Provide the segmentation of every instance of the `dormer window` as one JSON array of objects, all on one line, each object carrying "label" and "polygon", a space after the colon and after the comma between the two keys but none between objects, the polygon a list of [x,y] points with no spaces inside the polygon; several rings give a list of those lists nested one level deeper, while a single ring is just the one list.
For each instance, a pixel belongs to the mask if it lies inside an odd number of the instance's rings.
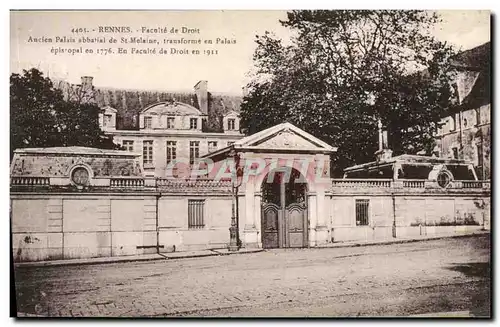
[{"label": "dormer window", "polygon": [[233,133],[240,130],[239,117],[238,113],[234,111],[232,111],[228,113],[223,117],[223,129],[228,132]]},{"label": "dormer window", "polygon": [[167,117],[167,129],[174,129],[175,127],[175,117]]},{"label": "dormer window", "polygon": [[228,118],[228,130],[233,130],[237,129],[235,127],[236,125],[235,120],[234,118],[230,118],[229,120]]},{"label": "dormer window", "polygon": [[151,129],[152,127],[152,117],[144,117],[144,128],[147,129]]},{"label": "dormer window", "polygon": [[197,129],[198,127],[198,119],[196,118],[190,118],[190,129]]},{"label": "dormer window", "polygon": [[116,109],[110,107],[110,106],[106,106],[102,108],[101,109],[98,116],[99,122],[99,127],[107,131],[115,130],[116,116]]},{"label": "dormer window", "polygon": [[213,152],[217,150],[217,141],[208,141],[208,149],[209,153]]},{"label": "dormer window", "polygon": [[110,114],[105,114],[104,117],[103,126],[110,126],[112,121],[112,115]]}]

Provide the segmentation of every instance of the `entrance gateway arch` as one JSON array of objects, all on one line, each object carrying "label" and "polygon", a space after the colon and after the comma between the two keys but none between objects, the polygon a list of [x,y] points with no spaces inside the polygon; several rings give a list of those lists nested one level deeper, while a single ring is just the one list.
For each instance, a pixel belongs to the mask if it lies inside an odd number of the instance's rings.
[{"label": "entrance gateway arch", "polygon": [[239,158],[240,166],[255,173],[246,175],[239,181],[237,194],[239,235],[244,247],[275,248],[296,248],[314,246],[325,243],[328,237],[327,224],[329,213],[325,205],[325,193],[331,185],[330,176],[330,156],[337,149],[289,123],[283,123],[244,138],[227,147],[211,153],[203,157],[212,159],[216,164],[225,160],[236,154]]},{"label": "entrance gateway arch", "polygon": [[261,239],[263,248],[307,247],[308,224],[307,215],[307,182],[301,178],[299,171],[293,168],[289,169],[286,168],[282,169],[278,168],[268,173],[262,184],[261,221]]}]

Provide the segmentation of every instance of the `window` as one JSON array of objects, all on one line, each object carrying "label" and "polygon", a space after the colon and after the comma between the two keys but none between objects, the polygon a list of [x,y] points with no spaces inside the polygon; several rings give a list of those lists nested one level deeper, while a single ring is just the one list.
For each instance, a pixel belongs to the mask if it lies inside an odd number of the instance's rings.
[{"label": "window", "polygon": [[144,141],[143,144],[143,162],[144,166],[153,164],[153,141]]},{"label": "window", "polygon": [[193,229],[200,229],[204,227],[204,200],[188,200],[188,228]]},{"label": "window", "polygon": [[234,144],[236,142],[232,141],[228,141],[227,144],[227,146],[230,146]]},{"label": "window", "polygon": [[133,152],[134,150],[134,141],[128,140],[123,140],[122,144],[126,151],[128,151]]},{"label": "window", "polygon": [[365,199],[360,199],[362,200],[356,200],[355,204],[356,214],[356,226],[367,226],[369,223],[369,200]]},{"label": "window", "polygon": [[199,141],[191,141],[190,144],[190,162],[191,166],[195,161],[198,157],[199,159]]},{"label": "window", "polygon": [[235,120],[234,118],[232,119],[228,119],[228,130],[233,130],[237,129],[235,127]]},{"label": "window", "polygon": [[453,159],[458,159],[459,155],[458,157],[458,149],[457,147],[453,147],[452,150],[453,155]]},{"label": "window", "polygon": [[479,108],[475,110],[476,120],[476,125],[480,125],[481,123],[480,109]]},{"label": "window", "polygon": [[82,167],[77,167],[72,171],[71,178],[72,182],[78,186],[83,186],[88,184],[89,180],[89,173],[87,169]]},{"label": "window", "polygon": [[464,118],[464,123],[463,121],[464,128],[467,128],[468,122],[466,118]]},{"label": "window", "polygon": [[167,117],[167,129],[174,129],[175,127],[175,117]]},{"label": "window", "polygon": [[198,119],[196,118],[190,118],[190,129],[197,129],[198,121]]},{"label": "window", "polygon": [[176,159],[176,142],[174,141],[167,141],[166,146],[166,155],[167,165],[172,161]]},{"label": "window", "polygon": [[451,175],[446,171],[440,171],[437,177],[437,182],[440,187],[445,188],[450,184],[451,180]]},{"label": "window", "polygon": [[482,167],[483,165],[483,152],[482,145],[480,144],[478,145],[476,145],[477,155],[477,165],[478,167]]},{"label": "window", "polygon": [[209,141],[208,144],[208,151],[209,153],[213,152],[217,150],[217,142],[215,141]]},{"label": "window", "polygon": [[152,117],[144,117],[144,128],[147,129],[151,129],[152,127]]},{"label": "window", "polygon": [[455,131],[456,127],[455,123],[455,119],[452,117],[450,117],[449,120],[450,127],[449,130],[450,132]]},{"label": "window", "polygon": [[110,126],[111,124],[112,119],[112,115],[110,114],[106,114],[105,113],[104,118],[103,126]]}]

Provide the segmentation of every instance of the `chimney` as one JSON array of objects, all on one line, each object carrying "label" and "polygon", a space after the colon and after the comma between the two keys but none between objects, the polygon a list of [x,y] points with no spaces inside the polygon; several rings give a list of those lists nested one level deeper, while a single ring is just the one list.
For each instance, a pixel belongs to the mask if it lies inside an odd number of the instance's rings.
[{"label": "chimney", "polygon": [[93,77],[89,76],[82,76],[81,79],[81,84],[80,91],[78,96],[78,101],[82,103],[94,103],[97,101],[96,100],[93,88]]},{"label": "chimney", "polygon": [[200,111],[204,114],[208,114],[208,81],[201,80],[203,81],[199,81],[194,87],[194,90],[197,97],[198,102]]},{"label": "chimney", "polygon": [[91,90],[93,85],[93,77],[89,76],[82,76],[81,78],[81,82],[82,88],[84,91]]}]

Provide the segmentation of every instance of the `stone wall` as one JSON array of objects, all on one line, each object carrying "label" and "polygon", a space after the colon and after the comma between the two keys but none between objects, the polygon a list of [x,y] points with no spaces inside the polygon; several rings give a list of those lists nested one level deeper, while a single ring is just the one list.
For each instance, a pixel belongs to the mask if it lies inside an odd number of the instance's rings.
[{"label": "stone wall", "polygon": [[[166,247],[159,250],[167,252],[172,251],[184,251],[215,248],[226,248],[229,243],[229,230],[231,219],[231,198],[226,196],[207,196],[194,195],[185,197],[175,197],[171,196],[160,199],[158,204],[159,216],[159,235],[160,243]],[[188,201],[193,199],[204,200],[204,219],[205,227],[201,229],[188,229]]]},{"label": "stone wall", "polygon": [[119,155],[109,156],[102,155],[100,156],[92,155],[75,157],[75,155],[61,154],[40,154],[30,154],[15,156],[11,165],[11,176],[33,176],[40,177],[44,176],[55,177],[63,177],[67,176],[69,169],[78,163],[87,165],[91,168],[94,176],[97,177],[123,176],[129,176],[142,177],[142,170],[138,161],[126,156],[120,157]]},{"label": "stone wall", "polygon": [[[145,186],[149,182],[138,185],[99,188],[86,190],[68,189],[60,190],[49,185],[41,185],[34,189],[31,185],[17,185],[11,189],[11,219],[13,255],[15,261],[34,261],[146,254],[150,253],[222,248],[226,248],[229,242],[232,202],[231,184],[227,182],[157,179],[155,185]],[[325,191],[319,188],[308,193],[309,246],[322,246],[332,242],[400,239],[430,235],[450,235],[472,230],[490,229],[491,196],[488,181],[454,181],[446,188],[441,188],[433,181],[349,180],[332,180],[332,187]],[[238,207],[240,221],[239,230],[243,246],[260,246],[260,193],[253,194],[249,183],[239,194]],[[194,230],[188,224],[188,200],[203,200],[203,227]],[[369,200],[368,223],[362,226],[356,224],[356,203],[358,199]]]},{"label": "stone wall", "polygon": [[[197,230],[188,229],[188,209],[187,201],[192,197],[164,196],[159,198],[157,205],[155,194],[94,194],[90,193],[74,194],[43,194],[15,193],[11,196],[11,211],[13,256],[15,261],[35,261],[131,255],[157,253],[156,244],[160,244],[160,252],[183,251],[187,250],[226,247],[229,241],[229,232],[231,200],[228,196],[196,196],[192,198],[205,199],[205,228]],[[158,225],[156,218],[158,204]]]},{"label": "stone wall", "polygon": [[[341,193],[338,188],[327,195],[328,207],[325,212],[329,212],[329,238],[326,242],[355,241],[363,241],[393,238],[402,238],[429,235],[448,235],[473,230],[490,229],[490,219],[491,201],[489,189],[457,189],[453,190],[427,189],[399,189],[395,187],[379,188],[371,188],[366,187],[345,187]],[[355,204],[357,199],[369,200],[369,223],[365,226],[356,226],[356,211]]]}]

